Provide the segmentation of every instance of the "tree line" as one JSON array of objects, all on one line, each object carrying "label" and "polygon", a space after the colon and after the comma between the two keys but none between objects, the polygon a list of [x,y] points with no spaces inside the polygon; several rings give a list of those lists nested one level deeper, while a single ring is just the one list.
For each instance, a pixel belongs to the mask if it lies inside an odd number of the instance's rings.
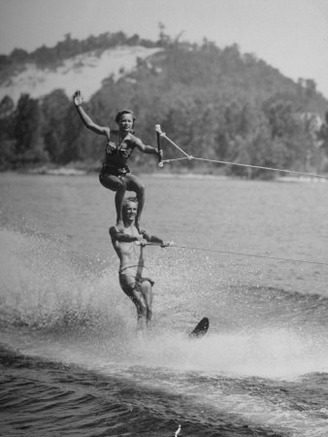
[{"label": "tree line", "polygon": [[123,32],[110,33],[109,31],[96,36],[90,35],[86,40],[79,40],[72,37],[70,33],[66,34],[64,40],[59,42],[53,47],[48,47],[44,45],[29,53],[23,49],[16,48],[8,55],[0,55],[0,71],[7,76],[11,74],[14,68],[21,64],[28,63],[33,63],[40,68],[49,68],[58,66],[65,60],[77,55],[92,51],[101,53],[104,50],[121,45],[122,46],[132,46],[141,45],[145,47],[156,47],[161,44],[161,39],[156,42],[146,39],[142,39],[136,34],[132,36],[128,36]]},{"label": "tree line", "polygon": [[[316,90],[315,81],[302,79],[295,83],[251,54],[242,55],[237,45],[221,49],[206,39],[200,44],[193,44],[168,37],[162,29],[157,45],[162,50],[146,60],[138,59],[137,68],[116,81],[111,76],[104,80],[101,88],[85,105],[86,110],[97,123],[115,128],[114,119],[118,109],[132,108],[137,116],[136,134],[148,143],[155,144],[154,124],[160,124],[167,135],[190,155],[224,161],[309,172],[328,172],[328,123],[327,102]],[[62,90],[58,89],[41,99],[33,99],[27,94],[21,95],[16,107],[8,96],[0,104],[0,166],[2,170],[42,165],[72,165],[83,164],[95,169],[99,165],[103,155],[104,139],[86,130],[75,111],[70,98]],[[221,172],[252,178],[273,176],[264,170],[233,166],[219,167],[192,161],[179,161],[169,168],[180,171],[192,170],[213,173]],[[137,170],[151,169],[151,160],[140,154],[134,154],[132,166]],[[77,53],[72,40],[68,35],[64,41],[65,53]],[[177,157],[177,151],[168,146],[164,151],[167,158]],[[100,44],[109,38],[104,36],[96,38],[98,49]],[[137,35],[129,44],[143,43]],[[89,41],[88,47],[95,46]]]}]

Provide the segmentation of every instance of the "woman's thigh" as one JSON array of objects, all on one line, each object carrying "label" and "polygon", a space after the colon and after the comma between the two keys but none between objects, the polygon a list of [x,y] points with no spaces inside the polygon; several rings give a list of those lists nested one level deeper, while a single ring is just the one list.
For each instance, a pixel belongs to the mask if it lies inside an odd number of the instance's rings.
[{"label": "woman's thigh", "polygon": [[144,186],[140,179],[136,176],[131,174],[129,174],[125,176],[126,187],[128,191],[129,190],[137,192],[144,190]]},{"label": "woman's thigh", "polygon": [[124,184],[124,183],[123,179],[117,176],[109,174],[104,173],[100,173],[99,178],[100,183],[106,188],[112,190],[112,191],[116,191],[121,188]]}]

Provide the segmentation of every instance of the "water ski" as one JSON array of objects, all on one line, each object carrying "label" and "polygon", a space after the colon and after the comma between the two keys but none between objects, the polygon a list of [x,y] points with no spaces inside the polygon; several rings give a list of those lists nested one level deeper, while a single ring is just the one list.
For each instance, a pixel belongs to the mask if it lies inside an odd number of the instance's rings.
[{"label": "water ski", "polygon": [[208,330],[209,326],[209,319],[206,317],[204,317],[196,326],[193,331],[189,334],[189,338],[196,339],[194,338],[199,338],[205,335]]}]

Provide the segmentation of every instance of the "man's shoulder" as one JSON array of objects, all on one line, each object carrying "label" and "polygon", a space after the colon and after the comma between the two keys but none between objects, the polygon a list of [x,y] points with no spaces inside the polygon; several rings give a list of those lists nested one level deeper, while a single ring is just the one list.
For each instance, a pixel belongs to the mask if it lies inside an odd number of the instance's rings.
[{"label": "man's shoulder", "polygon": [[124,235],[129,235],[129,234],[125,229],[124,227],[118,226],[116,225],[109,228],[109,234],[110,234],[112,238],[116,238],[121,236]]},{"label": "man's shoulder", "polygon": [[112,237],[117,235],[118,234],[123,232],[119,230],[117,226],[111,226],[109,229],[109,233]]}]

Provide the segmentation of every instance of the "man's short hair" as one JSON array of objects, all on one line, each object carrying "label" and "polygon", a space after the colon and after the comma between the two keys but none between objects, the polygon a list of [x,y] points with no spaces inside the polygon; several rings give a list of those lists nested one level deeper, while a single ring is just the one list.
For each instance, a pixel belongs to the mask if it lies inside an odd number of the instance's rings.
[{"label": "man's short hair", "polygon": [[127,208],[127,204],[131,202],[135,203],[137,206],[138,202],[138,201],[136,197],[128,197],[124,199],[123,204],[123,209],[126,209]]}]

